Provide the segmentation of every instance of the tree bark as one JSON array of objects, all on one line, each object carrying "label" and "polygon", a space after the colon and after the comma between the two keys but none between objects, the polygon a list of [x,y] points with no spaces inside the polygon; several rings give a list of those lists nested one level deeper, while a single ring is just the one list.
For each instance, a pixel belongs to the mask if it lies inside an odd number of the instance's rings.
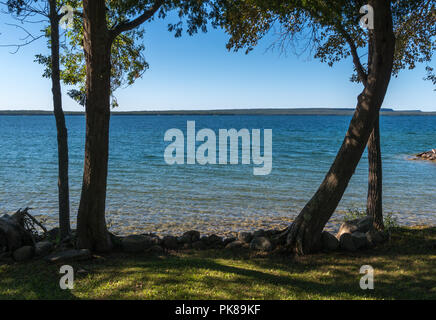
[{"label": "tree bark", "polygon": [[78,238],[77,243],[78,248],[86,248],[94,251],[105,252],[111,250],[111,242],[106,225],[105,216],[106,185],[107,181],[110,111],[110,77],[111,65],[109,33],[106,22],[106,9],[104,0],[83,0],[84,49],[86,62],[86,126],[85,159],[82,189],[78,215],[77,234]]},{"label": "tree bark", "polygon": [[51,72],[53,105],[57,131],[58,155],[58,192],[59,214],[59,218],[60,236],[62,240],[70,235],[70,219],[69,196],[69,181],[68,168],[69,164],[68,155],[68,137],[64,113],[62,107],[62,101],[60,79],[59,48],[59,17],[57,11],[57,7],[56,0],[49,0],[50,11],[51,41]]},{"label": "tree bark", "polygon": [[382,203],[382,164],[380,142],[380,137],[379,114],[374,123],[374,127],[368,142],[367,148],[368,152],[369,171],[368,176],[367,212],[367,214],[373,217],[373,227],[380,232],[384,230]]},{"label": "tree bark", "polygon": [[395,42],[395,37],[393,32],[392,17],[390,5],[390,1],[372,0],[368,3],[374,7],[374,23],[375,27],[369,48],[371,56],[369,63],[367,83],[363,92],[359,95],[356,110],[350,124],[344,140],[335,160],[321,185],[315,194],[306,205],[297,217],[286,233],[286,243],[294,251],[299,254],[309,253],[319,249],[321,232],[335,210],[340,201],[361,157],[373,128],[374,123],[384,99],[390,79],[393,65]]}]

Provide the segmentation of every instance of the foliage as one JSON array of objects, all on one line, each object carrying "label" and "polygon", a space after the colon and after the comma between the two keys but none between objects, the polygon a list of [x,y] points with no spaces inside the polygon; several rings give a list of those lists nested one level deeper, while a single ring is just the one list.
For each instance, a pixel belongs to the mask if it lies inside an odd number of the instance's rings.
[{"label": "foliage", "polygon": [[[332,1],[318,0],[272,0],[268,1],[258,0],[218,0],[215,5],[213,13],[214,25],[223,27],[230,36],[227,47],[236,51],[245,47],[247,52],[251,51],[268,32],[278,27],[278,39],[271,47],[278,47],[283,51],[292,48],[298,54],[308,51],[317,58],[331,66],[342,59],[352,56],[355,63],[355,74],[351,77],[351,81],[362,81],[358,68],[364,73],[368,73],[367,64],[359,62],[363,52],[366,49],[371,32],[367,32],[359,26],[360,14],[358,9],[367,4],[367,0],[336,0]],[[435,5],[433,1],[427,0],[400,0],[392,2],[392,11],[396,44],[393,75],[397,75],[399,71],[406,68],[413,69],[417,63],[430,63],[435,46]],[[433,69],[429,68],[426,79],[434,79]]]}]

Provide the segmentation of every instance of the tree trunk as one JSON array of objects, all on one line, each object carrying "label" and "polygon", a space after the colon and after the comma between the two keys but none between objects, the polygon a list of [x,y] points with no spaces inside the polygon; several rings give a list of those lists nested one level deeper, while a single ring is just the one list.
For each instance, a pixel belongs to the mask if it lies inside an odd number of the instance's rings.
[{"label": "tree trunk", "polygon": [[382,204],[382,166],[380,142],[380,137],[379,114],[374,123],[374,127],[368,142],[367,148],[368,152],[369,171],[368,178],[367,212],[368,215],[372,216],[374,220],[373,225],[376,230],[380,231],[384,231]]},{"label": "tree trunk", "polygon": [[62,101],[60,79],[59,52],[59,18],[57,12],[57,5],[55,0],[49,0],[50,10],[51,40],[51,65],[52,94],[53,98],[54,114],[56,122],[58,150],[58,191],[59,213],[59,218],[60,236],[62,240],[70,235],[70,219],[69,196],[69,183],[68,168],[69,164],[68,155],[68,137],[64,113],[62,107]]},{"label": "tree trunk", "polygon": [[104,0],[83,0],[84,49],[86,62],[86,128],[85,157],[83,181],[78,217],[77,232],[78,238],[77,247],[96,251],[105,252],[111,250],[111,241],[107,230],[105,218],[105,209],[108,157],[110,110],[110,70],[111,72],[109,34],[106,22],[106,9]]},{"label": "tree trunk", "polygon": [[367,84],[363,92],[359,95],[356,110],[350,124],[344,140],[335,160],[321,185],[315,194],[302,210],[287,232],[287,245],[294,251],[300,254],[310,253],[319,249],[321,232],[335,210],[355,170],[367,143],[380,108],[383,102],[391,76],[394,56],[395,40],[393,29],[390,1],[372,0],[368,3],[374,7],[374,22],[375,28],[370,39],[371,60],[369,64],[369,71]]}]

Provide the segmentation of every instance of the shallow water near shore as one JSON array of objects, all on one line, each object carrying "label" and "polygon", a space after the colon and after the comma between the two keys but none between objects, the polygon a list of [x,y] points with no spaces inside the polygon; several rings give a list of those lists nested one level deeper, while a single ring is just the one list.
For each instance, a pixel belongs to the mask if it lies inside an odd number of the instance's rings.
[{"label": "shallow water near shore", "polygon": [[[154,232],[161,235],[176,234],[192,229],[224,235],[242,230],[278,228],[286,227],[315,192],[329,168],[341,144],[350,120],[348,116],[142,116],[114,115],[111,120],[110,153],[107,198],[107,221],[111,230],[119,234]],[[22,207],[32,207],[31,213],[43,220],[49,227],[57,225],[57,154],[55,120],[53,116],[0,116],[0,214],[13,212]],[[382,116],[381,123],[384,183],[384,211],[394,213],[401,225],[436,224],[436,163],[422,161],[408,161],[410,155],[436,148],[436,116]],[[272,129],[272,173],[265,176],[253,176],[253,165],[167,165],[164,160],[164,151],[169,142],[164,142],[164,133],[171,128],[178,128],[186,133],[186,122],[195,120],[197,129],[210,128],[217,134],[219,129]],[[83,168],[85,121],[83,116],[66,116],[69,133],[71,213],[74,226],[79,201]],[[342,213],[351,208],[365,208],[367,187],[367,158],[365,153],[328,228],[334,232],[343,218]]]}]

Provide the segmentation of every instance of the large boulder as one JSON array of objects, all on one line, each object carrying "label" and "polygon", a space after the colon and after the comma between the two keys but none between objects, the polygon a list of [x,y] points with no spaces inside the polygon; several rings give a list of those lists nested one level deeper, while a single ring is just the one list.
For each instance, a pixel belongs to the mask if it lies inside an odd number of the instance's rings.
[{"label": "large boulder", "polygon": [[326,231],[323,231],[321,235],[321,241],[322,247],[324,250],[331,251],[336,251],[339,246],[339,240],[332,234]]},{"label": "large boulder", "polygon": [[49,262],[56,263],[72,261],[76,261],[87,260],[92,258],[92,256],[91,252],[87,249],[81,249],[79,250],[73,249],[64,251],[58,252],[56,252],[46,257],[46,260]]},{"label": "large boulder", "polygon": [[48,241],[40,241],[35,244],[35,255],[39,257],[45,256],[49,254],[52,250],[54,246],[52,242]]},{"label": "large boulder", "polygon": [[155,244],[153,240],[150,236],[142,235],[131,235],[124,237],[121,241],[121,246],[123,251],[131,253],[135,253],[142,252],[148,249]]},{"label": "large boulder", "polygon": [[254,250],[265,251],[271,251],[273,248],[273,246],[271,242],[268,238],[264,237],[254,237],[250,244],[250,249]]},{"label": "large boulder", "polygon": [[388,234],[382,231],[378,231],[374,229],[370,229],[367,233],[366,231],[366,237],[369,243],[370,243],[373,245],[381,244],[381,243],[385,242],[389,238]]},{"label": "large boulder", "polygon": [[343,250],[353,252],[357,250],[357,249],[353,240],[351,233],[344,233],[340,236],[339,241],[339,247]]},{"label": "large boulder", "polygon": [[17,249],[13,252],[13,256],[14,260],[19,262],[24,261],[31,260],[29,259],[33,258],[35,252],[35,248],[32,246],[24,246]]},{"label": "large boulder", "polygon": [[177,238],[173,236],[168,235],[163,238],[162,243],[165,248],[172,250],[176,250],[179,248],[179,244]]},{"label": "large boulder", "polygon": [[193,230],[192,230],[184,233],[180,238],[180,242],[185,243],[192,243],[197,241],[200,240],[200,232]]},{"label": "large boulder", "polygon": [[229,243],[225,246],[226,249],[230,249],[231,250],[244,248],[248,246],[248,244],[247,243],[240,240],[236,240]]},{"label": "large boulder", "polygon": [[365,233],[370,230],[373,224],[373,218],[370,216],[366,216],[366,217],[344,222],[341,226],[336,236],[339,240],[343,233],[349,233],[360,232]]},{"label": "large boulder", "polygon": [[356,249],[365,248],[369,247],[370,246],[370,242],[369,242],[365,233],[361,232],[355,232],[351,234]]},{"label": "large boulder", "polygon": [[253,237],[253,236],[250,232],[246,232],[240,231],[238,234],[238,240],[239,240],[246,243],[250,243]]},{"label": "large boulder", "polygon": [[201,238],[201,240],[207,247],[214,248],[218,248],[223,246],[223,238],[214,234],[207,236]]},{"label": "large boulder", "polygon": [[261,237],[265,236],[265,230],[261,229],[258,230],[253,232],[253,237]]}]

